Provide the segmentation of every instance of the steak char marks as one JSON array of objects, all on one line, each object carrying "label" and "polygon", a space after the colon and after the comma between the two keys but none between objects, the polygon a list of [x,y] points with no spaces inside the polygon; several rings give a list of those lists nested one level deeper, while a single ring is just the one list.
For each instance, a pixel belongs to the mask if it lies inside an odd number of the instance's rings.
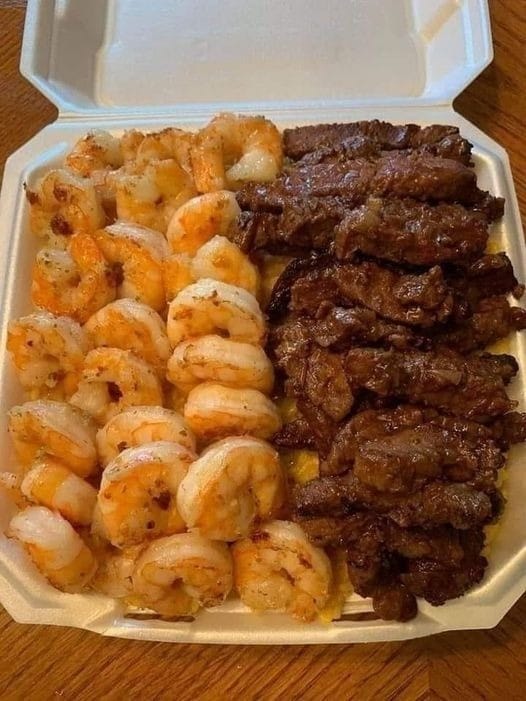
[{"label": "steak char marks", "polygon": [[462,594],[482,579],[487,562],[483,556],[485,526],[499,516],[503,501],[496,483],[510,444],[526,440],[526,414],[518,413],[505,388],[519,370],[512,355],[485,353],[486,346],[526,327],[526,311],[510,302],[510,294],[519,299],[524,292],[505,253],[486,253],[491,223],[503,215],[503,200],[479,189],[471,157],[471,145],[451,126],[394,125],[376,120],[342,124],[314,125],[284,131],[284,173],[270,184],[247,183],[236,195],[242,211],[233,238],[244,251],[293,256],[273,287],[267,309],[270,322],[268,349],[285,393],[296,400],[297,415],[274,437],[278,448],[316,450],[319,456],[320,477],[291,490],[291,514],[316,545],[346,549],[349,575],[358,594],[372,597],[375,612],[384,619],[408,620],[417,614],[416,596],[438,605]]}]

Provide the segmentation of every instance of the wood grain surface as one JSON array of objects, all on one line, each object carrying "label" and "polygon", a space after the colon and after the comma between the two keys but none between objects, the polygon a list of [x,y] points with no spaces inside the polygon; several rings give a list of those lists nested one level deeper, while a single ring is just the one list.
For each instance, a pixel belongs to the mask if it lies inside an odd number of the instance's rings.
[{"label": "wood grain surface", "polygon": [[[526,597],[522,598],[496,629],[482,632],[449,633],[422,640],[388,644],[290,647],[232,647],[176,645],[107,639],[90,633],[69,629],[24,626],[14,623],[4,611],[0,611],[0,701],[60,699],[176,699],[180,701],[208,699],[297,699],[308,700],[335,699],[459,700],[526,699]],[[490,0],[496,61],[456,100],[456,109],[508,149],[522,211],[526,213],[526,0]],[[8,155],[57,115],[55,109],[22,78],[18,71],[20,46],[24,17],[24,3],[0,1],[0,169]],[[1,222],[4,235],[8,234],[10,222]]]}]

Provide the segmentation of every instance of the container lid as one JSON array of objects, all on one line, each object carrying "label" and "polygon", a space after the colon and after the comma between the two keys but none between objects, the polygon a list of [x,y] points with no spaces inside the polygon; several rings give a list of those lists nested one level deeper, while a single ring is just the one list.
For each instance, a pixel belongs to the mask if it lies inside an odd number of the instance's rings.
[{"label": "container lid", "polygon": [[197,108],[212,112],[225,107],[240,109],[366,104],[375,103],[384,105],[449,103],[493,59],[487,2],[481,0],[177,0],[29,0],[21,63],[22,73],[64,113],[159,112]]}]

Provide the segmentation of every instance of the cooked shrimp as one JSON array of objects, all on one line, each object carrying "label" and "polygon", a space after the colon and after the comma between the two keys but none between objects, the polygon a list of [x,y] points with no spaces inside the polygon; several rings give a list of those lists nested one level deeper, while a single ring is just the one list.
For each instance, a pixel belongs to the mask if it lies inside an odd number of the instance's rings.
[{"label": "cooked shrimp", "polygon": [[8,329],[7,348],[12,357],[18,377],[24,389],[30,393],[33,398],[44,397],[63,399],[69,398],[76,389],[85,354],[92,348],[89,338],[80,325],[71,318],[57,316],[45,311],[40,311],[10,322]]},{"label": "cooked shrimp", "polygon": [[94,171],[111,170],[119,168],[123,163],[123,157],[119,139],[113,136],[109,132],[102,130],[94,130],[76,142],[70,153],[66,156],[65,164],[69,169],[74,171],[84,177],[90,177]]},{"label": "cooked shrimp", "polygon": [[191,154],[191,150],[195,140],[195,133],[189,132],[173,127],[169,127],[157,132],[152,132],[144,135],[141,141],[137,143],[135,154],[135,160],[137,164],[147,164],[153,161],[174,159],[190,176],[192,175]]},{"label": "cooked shrimp", "polygon": [[219,191],[192,198],[176,210],[168,224],[167,237],[172,252],[195,255],[199,249],[213,237],[218,234],[223,236],[227,234],[241,212],[233,192]]},{"label": "cooked shrimp", "polygon": [[201,535],[217,540],[232,541],[248,535],[255,522],[275,517],[284,500],[285,482],[278,453],[266,442],[250,437],[229,437],[212,445],[193,463],[180,485],[177,497],[178,509],[188,528],[197,528]]},{"label": "cooked shrimp", "polygon": [[85,360],[81,378],[77,391],[71,398],[71,403],[90,414],[99,424],[104,424],[126,407],[141,405],[162,405],[162,389],[158,378],[153,368],[144,361],[136,357],[131,351],[115,348],[96,348],[88,353]]},{"label": "cooked shrimp", "polygon": [[237,189],[244,181],[266,182],[275,178],[281,169],[282,161],[282,146],[281,135],[273,123],[263,117],[245,116],[224,113],[217,116],[197,134],[196,143],[192,151],[192,161],[196,185],[199,192],[209,192],[224,189]]},{"label": "cooked shrimp", "polygon": [[96,554],[99,565],[95,576],[90,584],[91,588],[112,598],[120,599],[129,597],[132,593],[132,575],[137,560],[145,545],[136,545],[120,550],[108,547],[105,551]]},{"label": "cooked shrimp", "polygon": [[183,533],[159,539],[150,544],[138,559],[133,575],[133,591],[142,601],[144,605],[166,616],[179,616],[195,614],[201,607],[210,607],[219,605],[225,600],[232,588],[232,561],[230,553],[225,543],[213,542],[194,533]]},{"label": "cooked shrimp", "polygon": [[183,391],[187,391],[200,382],[207,380],[216,381],[228,386],[240,388],[252,388],[267,393],[272,389],[274,377],[272,364],[261,347],[226,339],[216,335],[207,335],[177,344],[168,362],[167,379]]},{"label": "cooked shrimp", "polygon": [[44,309],[61,316],[70,316],[82,324],[96,311],[114,299],[116,295],[116,287],[115,276],[93,238],[87,234],[75,234],[70,239],[68,250],[43,249],[38,252],[34,268],[31,292],[33,302],[36,307]]},{"label": "cooked shrimp", "polygon": [[168,302],[172,301],[180,291],[195,281],[192,269],[192,260],[188,254],[172,254],[165,259],[163,267],[163,277],[166,300]]},{"label": "cooked shrimp", "polygon": [[184,416],[186,421],[198,440],[205,443],[232,435],[250,434],[256,437],[264,439],[270,438],[281,426],[280,415],[273,403],[262,393],[253,389],[237,389],[210,382],[206,382],[192,389],[188,396],[184,409]]},{"label": "cooked shrimp", "polygon": [[67,520],[59,514],[41,506],[31,506],[14,516],[9,525],[8,535],[20,541],[38,568],[55,588],[70,592],[77,592],[88,583],[96,571],[96,562],[92,553]]},{"label": "cooked shrimp", "polygon": [[203,279],[182,290],[169,305],[167,324],[168,337],[173,346],[189,338],[216,333],[241,342],[256,344],[262,344],[265,336],[265,320],[256,299],[245,290],[216,280]]},{"label": "cooked shrimp", "polygon": [[124,449],[158,441],[168,441],[177,443],[191,451],[195,451],[195,438],[181,415],[174,411],[158,406],[136,406],[127,409],[113,417],[97,434],[96,440],[99,457],[103,465],[106,465],[119,455]]},{"label": "cooked shrimp", "polygon": [[68,237],[75,233],[87,234],[104,225],[105,216],[100,199],[93,185],[89,179],[79,177],[75,174],[64,169],[50,170],[37,185],[35,190],[26,189],[26,195],[31,207],[30,212],[30,227],[32,232],[38,236],[47,239],[52,246],[63,247],[67,244]]},{"label": "cooked shrimp", "polygon": [[298,619],[305,621],[313,621],[328,600],[332,577],[330,561],[324,552],[310,543],[301,528],[295,523],[284,521],[274,521],[264,525],[250,537],[237,542],[232,546],[235,586],[243,603],[254,610],[278,610],[285,611]]},{"label": "cooked shrimp", "polygon": [[182,531],[185,527],[176,505],[176,496],[179,485],[195,455],[192,451],[176,443],[165,441],[159,441],[127,449],[122,452],[104,469],[97,502],[105,533],[113,546],[122,547],[139,543],[145,540]]},{"label": "cooked shrimp", "polygon": [[24,465],[31,464],[39,454],[55,457],[78,476],[85,477],[93,473],[97,464],[95,441],[96,428],[91,419],[76,408],[68,404],[49,400],[35,400],[12,408],[8,413],[8,428],[18,457]]},{"label": "cooked shrimp", "polygon": [[162,267],[168,252],[166,240],[159,232],[127,222],[118,222],[94,233],[94,237],[103,254],[109,262],[120,268],[122,280],[118,289],[118,296],[122,298],[131,298],[144,303],[157,311],[161,310],[165,304]]},{"label": "cooked shrimp", "polygon": [[215,236],[200,248],[192,262],[192,272],[194,279],[209,278],[221,281],[244,289],[254,296],[258,295],[259,283],[259,274],[257,268],[241,250],[233,243],[223,236]]},{"label": "cooked shrimp", "polygon": [[254,296],[258,295],[259,283],[259,275],[257,269],[241,251],[238,247],[223,236],[215,236],[207,243],[202,246],[193,259],[186,253],[173,254],[166,259],[164,265],[164,282],[167,301],[171,301],[185,287],[203,278],[213,279],[243,288]]},{"label": "cooked shrimp", "polygon": [[45,506],[52,510],[59,512],[65,519],[74,524],[87,525],[91,523],[97,496],[97,492],[93,487],[54,458],[45,457],[37,461],[23,479],[21,486],[22,493],[26,496],[29,501]]},{"label": "cooked shrimp", "polygon": [[159,314],[145,304],[132,299],[120,299],[107,305],[90,317],[84,326],[98,347],[111,347],[131,350],[139,357],[146,361],[164,376],[166,368],[166,363],[170,353],[170,347],[166,331],[166,326]]},{"label": "cooked shrimp", "polygon": [[133,163],[137,156],[137,152],[139,147],[145,138],[145,134],[143,132],[133,129],[129,130],[125,130],[120,139],[120,146],[123,158],[125,164]]},{"label": "cooked shrimp", "polygon": [[175,159],[151,161],[148,165],[140,168],[140,172],[126,172],[135,169],[129,166],[116,173],[112,181],[115,192],[117,217],[165,233],[169,222],[175,211],[185,202],[196,194],[193,179]]}]

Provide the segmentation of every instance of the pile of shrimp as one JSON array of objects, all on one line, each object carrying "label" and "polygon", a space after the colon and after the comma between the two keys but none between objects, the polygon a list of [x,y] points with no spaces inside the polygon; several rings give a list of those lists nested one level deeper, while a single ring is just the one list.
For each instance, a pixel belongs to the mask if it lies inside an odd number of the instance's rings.
[{"label": "pile of shrimp", "polygon": [[35,311],[9,323],[7,346],[27,401],[9,410],[8,426],[18,465],[0,475],[0,498],[12,506],[3,508],[6,534],[21,544],[39,571],[54,587],[69,593],[90,589],[168,618],[193,615],[201,608],[219,605],[234,591],[251,609],[285,611],[301,621],[314,621],[331,600],[334,576],[327,553],[311,544],[299,526],[287,520],[287,473],[270,439],[281,426],[281,413],[270,398],[274,382],[273,367],[265,353],[266,321],[259,303],[265,292],[257,266],[229,239],[240,211],[233,191],[247,180],[272,180],[282,167],[281,137],[274,124],[262,118],[222,114],[196,134],[170,128],[151,135],[129,130],[119,138],[103,131],[90,134],[74,145],[62,168],[46,173],[34,189],[27,188],[31,230],[44,241],[34,263],[31,296]]}]

